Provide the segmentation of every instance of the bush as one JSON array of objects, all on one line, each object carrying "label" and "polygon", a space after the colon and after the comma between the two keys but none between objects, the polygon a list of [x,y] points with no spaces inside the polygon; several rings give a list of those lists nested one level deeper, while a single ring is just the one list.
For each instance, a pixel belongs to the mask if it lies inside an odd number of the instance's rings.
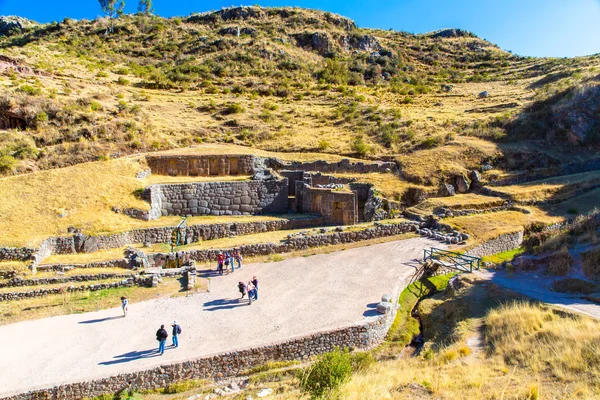
[{"label": "bush", "polygon": [[600,247],[593,249],[581,254],[582,260],[582,265],[584,274],[589,278],[594,279],[598,279],[600,276]]},{"label": "bush", "polygon": [[18,91],[22,92],[29,95],[40,95],[41,93],[41,89],[30,85],[25,84],[18,88]]},{"label": "bush", "polygon": [[363,137],[359,135],[354,141],[351,146],[351,149],[360,156],[364,156],[368,154],[370,151],[370,146],[365,143]]},{"label": "bush", "polygon": [[597,285],[591,282],[579,279],[573,278],[566,278],[568,279],[563,279],[553,282],[553,290],[563,293],[574,293],[591,294],[597,292],[599,289]]},{"label": "bush", "polygon": [[335,349],[334,351],[321,355],[316,363],[301,373],[300,385],[302,390],[310,394],[311,398],[319,398],[328,393],[338,388],[349,379],[353,371],[352,362],[352,355],[346,350]]},{"label": "bush", "polygon": [[553,275],[560,276],[565,276],[570,272],[573,261],[572,255],[571,257],[566,246],[564,246],[560,251],[554,254],[550,258],[548,268],[549,272]]},{"label": "bush", "polygon": [[0,173],[5,174],[11,172],[14,168],[16,164],[16,160],[11,155],[5,154],[4,155],[0,155]]},{"label": "bush", "polygon": [[227,115],[232,114],[242,113],[245,111],[243,107],[238,103],[232,103],[227,106],[223,112],[223,113]]},{"label": "bush", "polygon": [[321,140],[318,145],[319,150],[324,151],[330,148],[331,146],[331,145],[328,141],[324,140]]}]

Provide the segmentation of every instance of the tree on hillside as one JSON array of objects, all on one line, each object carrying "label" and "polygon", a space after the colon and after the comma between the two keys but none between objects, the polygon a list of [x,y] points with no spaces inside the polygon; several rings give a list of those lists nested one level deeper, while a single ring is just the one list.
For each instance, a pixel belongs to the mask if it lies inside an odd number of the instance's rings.
[{"label": "tree on hillside", "polygon": [[148,15],[153,13],[153,1],[151,0],[139,0],[138,7],[138,12],[141,13]]},{"label": "tree on hillside", "polygon": [[125,5],[125,0],[99,0],[100,5],[102,10],[110,19],[110,27],[107,28],[106,34],[113,32],[114,24],[114,20],[123,14]]}]

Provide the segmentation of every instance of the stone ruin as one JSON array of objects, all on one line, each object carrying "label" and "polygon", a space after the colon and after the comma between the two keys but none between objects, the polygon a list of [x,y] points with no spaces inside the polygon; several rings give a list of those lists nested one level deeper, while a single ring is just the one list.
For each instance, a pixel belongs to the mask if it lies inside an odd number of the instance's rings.
[{"label": "stone ruin", "polygon": [[[132,210],[125,211],[131,216],[147,220],[156,219],[162,216],[233,215],[282,214],[292,212],[321,215],[327,224],[350,225],[367,220],[382,219],[390,216],[391,202],[376,197],[371,185],[357,183],[352,180],[323,175],[322,172],[353,172],[358,173],[381,172],[398,172],[395,163],[383,162],[372,163],[352,162],[347,159],[332,163],[324,161],[304,162],[286,162],[273,158],[265,158],[248,155],[164,155],[146,157],[152,174],[178,176],[253,176],[251,181],[194,182],[179,184],[158,184],[147,187],[141,197],[151,204],[150,211]],[[313,175],[318,183],[313,184]]]}]

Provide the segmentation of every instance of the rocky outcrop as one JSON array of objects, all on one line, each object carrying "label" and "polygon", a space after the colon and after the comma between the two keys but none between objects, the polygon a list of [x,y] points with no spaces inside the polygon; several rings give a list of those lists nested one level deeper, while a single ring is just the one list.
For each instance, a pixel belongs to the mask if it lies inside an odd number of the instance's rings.
[{"label": "rocky outcrop", "polygon": [[349,51],[357,50],[369,52],[370,53],[382,50],[382,46],[373,35],[350,35],[348,36],[342,36],[338,41],[340,45],[344,50]]},{"label": "rocky outcrop", "polygon": [[465,193],[469,191],[470,187],[470,183],[468,179],[465,175],[461,174],[455,178],[456,187],[458,192],[461,193]]},{"label": "rocky outcrop", "polygon": [[428,35],[435,38],[449,38],[470,37],[476,37],[476,35],[468,31],[462,29],[450,28],[446,28],[429,33]]},{"label": "rocky outcrop", "polygon": [[27,19],[22,17],[14,16],[0,16],[0,36],[9,36],[14,34],[18,34],[28,29],[39,25],[38,23]]},{"label": "rocky outcrop", "polygon": [[328,55],[333,49],[331,40],[328,34],[324,32],[318,32],[310,33],[306,32],[292,35],[296,42],[298,46],[310,50],[315,51],[323,56]]}]

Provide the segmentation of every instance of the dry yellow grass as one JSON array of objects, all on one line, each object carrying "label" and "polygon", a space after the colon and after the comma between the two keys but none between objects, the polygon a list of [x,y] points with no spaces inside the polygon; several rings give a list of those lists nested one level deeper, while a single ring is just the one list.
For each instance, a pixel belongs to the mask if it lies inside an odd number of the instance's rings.
[{"label": "dry yellow grass", "polygon": [[503,194],[515,201],[525,202],[540,201],[544,201],[550,199],[567,198],[571,192],[579,188],[592,186],[600,184],[600,171],[598,171],[555,177],[522,184],[494,187],[493,190]]},{"label": "dry yellow grass", "polygon": [[120,296],[127,296],[131,302],[138,302],[153,299],[159,296],[172,296],[181,293],[183,289],[178,279],[164,278],[162,284],[155,288],[130,287],[97,291],[93,292],[88,291],[70,293],[66,292],[61,294],[15,301],[0,302],[0,324],[8,324],[28,320],[38,319],[61,315],[89,312],[120,306]]},{"label": "dry yellow grass", "polygon": [[529,214],[517,211],[505,211],[493,213],[477,214],[478,215],[456,217],[444,219],[444,222],[452,226],[456,229],[470,233],[474,240],[473,244],[497,237],[503,234],[521,231],[530,224],[538,222],[546,224],[550,224],[563,221],[562,217],[551,216],[539,209],[534,207],[527,207]]},{"label": "dry yellow grass", "polygon": [[[86,163],[70,167],[4,178],[0,178],[0,196],[3,200],[0,205],[0,244],[16,246],[37,246],[47,236],[67,235],[67,228],[73,226],[88,234],[113,233],[136,228],[176,225],[182,218],[176,217],[167,217],[152,221],[141,221],[112,211],[111,207],[148,209],[149,205],[135,196],[135,191],[154,183],[165,182],[165,183],[199,181],[205,181],[209,179],[204,177],[169,177],[153,175],[145,179],[137,179],[135,174],[147,168],[143,159],[138,156],[119,159]],[[277,220],[277,218],[260,216],[221,217],[208,216],[190,218],[188,224]],[[225,177],[224,180],[244,179],[244,177]]]},{"label": "dry yellow grass", "polygon": [[446,197],[430,198],[419,204],[409,209],[411,212],[422,215],[430,215],[437,207],[446,207],[457,210],[468,209],[485,209],[500,206],[504,203],[504,200],[498,197],[480,195],[472,193],[466,194],[459,194],[455,196]]},{"label": "dry yellow grass", "polygon": [[336,173],[331,175],[342,178],[356,178],[357,182],[373,184],[375,189],[381,192],[386,198],[399,200],[403,194],[408,188],[413,187],[421,188],[426,191],[434,191],[434,188],[413,184],[401,179],[400,176],[394,173],[368,173],[364,174],[350,173]]}]

